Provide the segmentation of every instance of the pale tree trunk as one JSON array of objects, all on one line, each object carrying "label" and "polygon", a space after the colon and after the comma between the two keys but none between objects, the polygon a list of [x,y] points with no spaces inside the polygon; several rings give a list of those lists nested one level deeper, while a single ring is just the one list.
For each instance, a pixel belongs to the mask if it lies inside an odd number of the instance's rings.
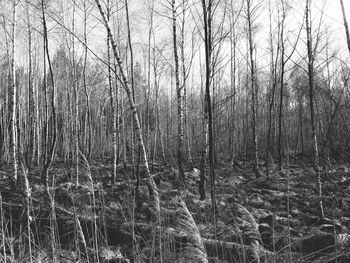
[{"label": "pale tree trunk", "polygon": [[[64,136],[63,138],[65,146],[65,152],[64,156],[65,162],[70,159],[72,140],[71,142],[71,137],[73,133],[72,130],[72,115],[73,115],[71,94],[70,93],[71,85],[70,85],[68,77],[67,78],[66,76],[65,84],[65,91],[67,103],[67,109],[64,113],[65,115],[65,121]],[[67,64],[65,67],[65,75],[68,76],[69,69]],[[72,160],[74,163],[74,152],[73,154]]]},{"label": "pale tree trunk", "polygon": [[203,98],[203,108],[202,129],[203,127],[202,134],[202,147],[201,154],[200,173],[199,190],[200,198],[201,200],[205,200],[206,196],[205,190],[206,182],[206,172],[205,165],[206,167],[206,162],[208,139],[208,118],[207,101],[205,93],[203,90],[203,82],[201,79],[201,98]]},{"label": "pale tree trunk", "polygon": [[[130,20],[129,13],[129,8],[128,1],[130,0],[125,0],[125,12],[126,16],[127,34],[127,47],[129,51],[130,59],[130,64],[129,73],[127,68],[126,71],[130,81],[132,97],[133,97],[134,103],[136,103],[135,99],[134,84],[134,58],[132,41],[131,36]],[[135,144],[134,126],[132,120],[131,122],[130,143],[130,150],[132,170],[132,178],[136,178],[135,161],[135,151],[134,146]],[[124,121],[124,117],[122,117],[123,141],[124,146],[123,149],[123,162],[125,169],[127,164],[127,144],[126,146],[127,141],[127,137],[123,136],[125,135]],[[120,108],[121,114],[120,112],[117,117],[119,121],[119,116],[124,116],[122,108],[123,108],[123,96],[120,92],[121,100],[121,110]],[[118,127],[118,136],[120,136],[121,130],[120,132]],[[127,60],[128,57],[127,52],[125,55]],[[117,67],[115,64],[116,70],[117,72]],[[117,111],[119,112],[119,107]]]},{"label": "pale tree trunk", "polygon": [[[155,124],[153,152],[152,163],[152,172],[153,170],[153,165],[155,161],[157,158],[157,144],[158,140],[159,140],[161,147],[161,154],[163,165],[165,165],[165,157],[163,148],[162,137],[162,133],[160,127],[160,121],[159,110],[160,106],[159,99],[159,88],[160,90],[159,84],[160,74],[158,71],[158,67],[159,61],[156,57],[156,47],[154,44],[153,49],[153,68],[154,78],[155,98]],[[155,44],[155,39],[154,42]]]},{"label": "pale tree trunk", "polygon": [[[110,43],[109,39],[110,37],[107,31],[107,47],[108,79],[109,89],[110,95],[110,99],[112,114],[112,134],[113,156],[113,172],[112,183],[115,183],[117,175],[117,158],[118,154],[117,143],[117,126],[116,105],[115,101],[116,101],[115,91],[112,84],[111,66],[110,47]],[[107,20],[109,23],[110,15],[110,2],[111,1],[107,0]]]},{"label": "pale tree trunk", "polygon": [[[231,95],[231,100],[230,98],[231,104],[231,117],[229,120],[229,124],[232,128],[229,133],[230,143],[230,160],[234,168],[235,160],[235,122],[236,122],[235,118],[236,96],[236,37],[235,22],[231,21],[230,46],[230,57],[231,55],[230,64],[230,73]],[[231,7],[233,6],[231,1]]]},{"label": "pale tree trunk", "polygon": [[[270,163],[271,149],[271,135],[273,114],[273,110],[275,102],[275,94],[277,83],[277,63],[279,55],[280,43],[279,37],[280,35],[278,34],[277,46],[276,57],[274,55],[273,39],[272,28],[272,22],[271,5],[271,1],[269,1],[269,8],[270,30],[270,41],[271,63],[271,76],[270,80],[271,92],[269,102],[268,126],[267,142],[266,157],[266,175],[269,176]],[[278,25],[278,33],[280,29],[280,25]]]},{"label": "pale tree trunk", "polygon": [[112,31],[106,16],[103,10],[99,0],[94,0],[98,8],[104,24],[107,30],[111,44],[115,59],[116,59],[117,63],[124,86],[125,91],[127,95],[131,112],[132,114],[135,127],[135,131],[136,137],[138,141],[144,161],[145,170],[146,174],[146,182],[148,189],[150,198],[153,199],[156,211],[159,211],[160,207],[159,206],[159,200],[158,191],[153,179],[151,176],[149,168],[149,164],[144,144],[138,115],[129,84],[125,74],[123,66],[117,50],[117,47],[113,37]]},{"label": "pale tree trunk", "polygon": [[[11,135],[12,131],[12,125],[11,121],[12,113],[11,114],[12,108],[12,103],[11,105],[12,95],[11,71],[11,67],[10,65],[7,69],[7,75],[6,73],[7,78],[6,85],[5,99],[4,108],[4,115],[6,115],[6,111],[10,114],[5,118],[4,119],[4,125],[3,123],[4,131],[4,160],[6,160],[6,162],[12,161],[12,139]],[[5,33],[4,36],[4,40],[6,47],[6,55],[8,59],[9,65],[11,62],[11,53],[10,48],[11,50],[10,44],[8,38],[5,18],[3,16],[2,21],[2,26]]]},{"label": "pale tree trunk", "polygon": [[[116,142],[115,143],[115,149],[114,147],[116,161],[115,168],[115,176],[117,173],[117,164],[119,163],[120,153],[120,122],[119,95],[120,97],[119,89],[119,85],[117,75],[117,67],[114,59],[113,64],[114,62],[115,78],[115,111],[114,120],[115,138]],[[126,142],[124,143],[123,160],[124,168],[126,168],[127,159],[126,148],[127,147]]]},{"label": "pale tree trunk", "polygon": [[87,129],[87,135],[86,150],[86,157],[89,161],[91,156],[92,140],[91,112],[90,109],[90,96],[87,89],[86,78],[87,55],[88,50],[87,47],[88,42],[87,41],[87,13],[86,0],[84,0],[83,5],[84,3],[84,56],[83,77],[83,83],[86,100],[86,105],[87,111],[86,115]]},{"label": "pale tree trunk", "polygon": [[28,114],[29,112],[28,117],[29,134],[28,143],[26,151],[26,164],[28,168],[29,168],[32,161],[34,145],[35,124],[34,117],[35,112],[34,97],[34,89],[32,73],[32,29],[29,10],[29,0],[26,0],[27,23],[28,37]]},{"label": "pale tree trunk", "polygon": [[35,134],[34,127],[34,92],[32,78],[32,55],[31,51],[32,47],[32,39],[31,24],[29,8],[29,0],[26,0],[26,8],[28,36],[28,106],[29,118],[28,122],[29,128],[29,133],[28,144],[26,150],[26,154],[25,156],[27,169],[22,163],[22,170],[24,182],[26,197],[26,202],[27,230],[28,246],[29,262],[32,263],[32,245],[31,214],[30,216],[31,210],[31,191],[29,183],[28,172],[28,168],[29,170],[32,161],[32,157],[34,141],[34,132]]},{"label": "pale tree trunk", "polygon": [[[186,135],[186,139],[187,153],[188,161],[190,165],[191,171],[193,171],[194,167],[193,162],[190,145],[190,135],[188,127],[188,115],[187,94],[187,79],[188,75],[186,70],[185,59],[185,28],[186,12],[188,0],[184,0],[182,4],[182,15],[181,36],[181,44],[180,48],[181,52],[182,74],[182,81],[183,96],[182,94],[183,100],[183,107],[184,123],[183,125],[184,135]],[[193,43],[192,45],[192,56],[193,54]]]},{"label": "pale tree trunk", "polygon": [[[163,133],[161,128],[160,117],[160,113],[159,92],[160,86],[159,88],[159,83],[160,73],[157,72],[157,69],[158,61],[156,61],[156,56],[154,53],[154,59],[153,63],[154,67],[154,77],[156,93],[155,96],[156,118],[155,136],[154,151],[154,155],[156,154],[157,148],[157,139],[156,141],[157,136],[157,132],[158,132],[159,142],[160,142],[161,152],[162,162],[165,167],[166,163],[165,154],[164,148],[163,139]],[[154,47],[154,52],[155,54],[156,47]],[[155,155],[154,158],[155,160]]]},{"label": "pale tree trunk", "polygon": [[350,54],[350,37],[348,25],[345,13],[345,9],[344,7],[343,0],[340,0],[341,7],[342,11],[344,27],[346,35],[348,49]]},{"label": "pale tree trunk", "polygon": [[[312,44],[311,27],[309,20],[310,13],[310,0],[306,0],[306,9],[305,13],[307,40],[308,62],[309,97],[310,103],[311,129],[312,127],[312,139],[314,150],[314,169],[317,175],[318,180],[319,196],[322,198],[322,191],[321,175],[319,169],[319,156],[317,138],[316,128],[314,104],[314,56],[312,48]],[[322,199],[319,200],[320,212],[323,219],[324,216],[324,212],[323,208]]]},{"label": "pale tree trunk", "polygon": [[147,87],[148,89],[146,93],[145,91],[146,109],[145,120],[146,134],[145,132],[146,140],[146,150],[148,155],[150,155],[151,143],[150,119],[150,105],[151,83],[151,40],[153,31],[154,15],[154,0],[152,0],[151,4],[150,15],[150,23],[148,33],[148,39],[147,70]]},{"label": "pale tree trunk", "polygon": [[230,36],[230,74],[231,96],[231,100],[230,98],[231,104],[231,115],[228,111],[229,120],[228,121],[228,126],[230,130],[229,139],[230,160],[233,167],[237,164],[235,159],[236,153],[236,144],[239,140],[236,137],[236,129],[238,118],[236,121],[236,108],[237,86],[236,82],[237,82],[236,74],[237,70],[237,39],[236,26],[238,18],[242,8],[239,10],[239,14],[235,16],[234,13],[235,8],[232,0],[230,4],[232,15],[230,19],[230,27],[231,31]]},{"label": "pale tree trunk", "polygon": [[284,29],[285,13],[285,9],[283,1],[282,2],[283,8],[282,13],[281,30],[280,34],[281,48],[281,55],[280,84],[280,95],[279,116],[279,121],[278,126],[279,132],[278,143],[279,163],[279,170],[281,171],[282,169],[283,144],[282,146],[283,135],[282,131],[283,125],[283,103],[284,83],[285,63],[285,54],[284,33]]},{"label": "pale tree trunk", "polygon": [[253,168],[257,178],[258,176],[259,178],[258,163],[258,149],[257,140],[256,109],[256,105],[257,101],[256,96],[257,96],[256,91],[256,77],[254,57],[254,48],[252,26],[252,15],[251,11],[252,5],[251,0],[247,0],[247,8],[248,38],[249,51],[250,75],[250,81],[252,97],[252,127],[253,143],[254,153]]},{"label": "pale tree trunk", "polygon": [[182,87],[180,86],[179,71],[179,62],[177,46],[176,19],[175,0],[172,0],[172,11],[173,17],[172,15],[173,37],[174,58],[175,68],[175,77],[177,96],[177,100],[178,106],[177,104],[178,122],[178,142],[177,157],[179,172],[180,177],[186,188],[187,186],[184,171],[183,163],[184,153],[184,132],[183,128],[184,122],[183,108]]},{"label": "pale tree trunk", "polygon": [[[135,95],[134,74],[134,63],[133,48],[131,38],[131,34],[129,17],[128,0],[125,0],[126,15],[127,23],[128,44],[129,48],[130,56],[130,69],[131,89],[132,97],[135,104]],[[135,142],[134,125],[132,121],[131,126],[131,155],[133,170],[133,178],[137,177],[136,176],[135,161],[135,152],[134,148]],[[125,159],[124,162],[126,161]]]},{"label": "pale tree trunk", "polygon": [[36,163],[39,167],[40,163],[40,159],[42,154],[42,146],[41,136],[42,138],[41,131],[41,120],[40,116],[39,97],[39,86],[37,82],[36,87],[36,92],[35,96],[36,100],[35,109],[35,128],[36,130],[35,135],[36,147],[35,145],[36,151]]},{"label": "pale tree trunk", "polygon": [[75,59],[76,56],[75,51],[75,38],[74,34],[75,30],[75,3],[73,3],[73,10],[72,29],[73,33],[72,38],[72,61],[73,77],[74,101],[74,134],[74,149],[75,155],[75,185],[78,186],[79,184],[79,165],[80,161],[79,144],[79,94],[79,87],[77,77],[77,67]]},{"label": "pale tree trunk", "polygon": [[12,78],[11,89],[11,126],[11,142],[13,170],[14,183],[18,178],[18,164],[17,133],[17,111],[16,113],[17,105],[17,98],[16,75],[16,68],[15,64],[16,48],[16,26],[17,20],[16,22],[17,16],[17,1],[13,0],[13,10],[12,17],[13,15],[12,38],[12,42],[11,63],[12,75],[11,80]]}]

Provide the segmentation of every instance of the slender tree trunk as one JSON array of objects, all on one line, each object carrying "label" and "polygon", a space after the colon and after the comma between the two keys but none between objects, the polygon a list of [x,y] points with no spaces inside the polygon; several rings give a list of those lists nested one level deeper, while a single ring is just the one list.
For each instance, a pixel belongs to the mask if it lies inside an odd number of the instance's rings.
[{"label": "slender tree trunk", "polygon": [[16,35],[17,13],[17,1],[13,0],[13,10],[12,17],[13,21],[12,32],[12,53],[11,60],[12,78],[11,76],[12,81],[11,86],[12,86],[11,91],[11,121],[11,144],[12,154],[13,172],[14,182],[16,182],[18,178],[18,152],[17,145],[18,147],[17,140],[17,111],[16,113],[17,105],[17,97],[16,74],[16,67],[15,63],[16,49]]},{"label": "slender tree trunk", "polygon": [[256,105],[257,101],[256,96],[257,96],[256,91],[256,76],[255,72],[254,53],[254,48],[252,27],[251,6],[251,0],[247,0],[247,11],[248,33],[248,38],[250,65],[250,81],[252,97],[252,129],[253,141],[254,155],[254,159],[253,168],[256,175],[256,177],[260,177],[258,169],[258,153],[257,136],[256,125]]},{"label": "slender tree trunk", "polygon": [[27,18],[28,41],[28,106],[29,118],[28,122],[29,130],[29,134],[28,143],[26,151],[26,165],[29,169],[32,161],[34,145],[35,128],[34,121],[35,116],[34,95],[34,90],[32,72],[32,29],[30,16],[29,9],[29,0],[26,0]]},{"label": "slender tree trunk", "polygon": [[158,136],[157,138],[159,123],[158,125],[159,120],[158,116],[159,112],[158,107],[159,107],[158,102],[159,104],[158,98],[159,92],[159,88],[157,80],[157,70],[156,68],[155,55],[153,51],[153,62],[154,80],[155,98],[155,119],[154,138],[154,142],[152,156],[152,173],[154,170],[154,165],[157,155],[156,156],[157,150],[157,142]]},{"label": "slender tree trunk", "polygon": [[[42,10],[43,28],[43,32],[45,55],[45,61],[47,58],[49,69],[49,74],[51,82],[52,87],[51,88],[51,100],[50,100],[52,124],[52,133],[51,131],[52,136],[51,140],[47,139],[48,144],[50,147],[48,150],[46,157],[47,157],[44,162],[44,174],[47,187],[49,184],[48,172],[50,168],[54,158],[55,154],[57,139],[57,125],[55,105],[55,85],[52,67],[49,52],[48,41],[46,21],[45,9],[44,5],[44,0],[42,0]],[[48,123],[49,121],[47,119],[47,127],[49,127]]]},{"label": "slender tree trunk", "polygon": [[273,112],[275,101],[275,94],[277,83],[277,67],[276,69],[277,64],[280,46],[279,40],[278,38],[276,57],[275,59],[274,55],[273,40],[272,29],[271,4],[269,1],[270,23],[270,31],[271,61],[271,87],[272,85],[269,104],[268,126],[267,144],[266,157],[266,175],[269,176],[269,168],[270,160],[271,152],[270,154],[271,146],[271,132],[272,128]]},{"label": "slender tree trunk", "polygon": [[[307,40],[308,60],[308,71],[309,89],[310,111],[311,121],[312,139],[314,150],[314,169],[317,175],[318,180],[319,194],[320,198],[322,198],[322,191],[321,175],[319,169],[319,156],[317,140],[316,125],[315,119],[314,104],[314,57],[312,47],[312,43],[311,28],[309,20],[310,10],[310,0],[306,0],[306,12],[305,16],[306,22]],[[320,208],[320,212],[323,219],[324,216],[324,212],[323,208],[322,199],[319,202]]]},{"label": "slender tree trunk", "polygon": [[202,129],[203,127],[202,136],[202,150],[201,154],[200,173],[199,192],[201,200],[205,200],[206,196],[205,188],[206,184],[206,166],[208,138],[208,126],[207,101],[206,97],[205,92],[203,89],[203,82],[201,79],[201,96],[203,103],[203,110],[202,115],[203,113],[202,124]]},{"label": "slender tree trunk", "polygon": [[213,3],[212,0],[209,0],[207,6],[205,0],[202,0],[204,27],[205,54],[206,77],[205,86],[205,94],[206,106],[205,108],[207,112],[203,113],[208,115],[208,135],[209,157],[209,164],[210,178],[211,188],[210,190],[213,213],[214,223],[216,220],[216,211],[215,188],[215,182],[216,178],[214,164],[214,146],[213,125],[213,121],[211,100],[210,87],[212,83],[213,72],[212,69],[212,35],[212,7]]},{"label": "slender tree trunk", "polygon": [[[112,134],[113,156],[113,170],[112,183],[115,183],[117,175],[117,158],[118,154],[117,149],[117,132],[116,109],[115,102],[116,100],[115,91],[112,84],[111,66],[110,47],[110,37],[107,31],[107,44],[108,76],[108,82],[110,95],[110,99],[112,114]],[[110,15],[110,4],[109,0],[107,0],[107,19],[109,23]]]},{"label": "slender tree trunk", "polygon": [[285,54],[284,33],[284,29],[285,13],[285,9],[284,4],[282,1],[283,8],[282,13],[282,20],[280,37],[281,43],[281,65],[280,86],[279,117],[279,121],[278,126],[279,132],[278,143],[279,163],[279,169],[281,172],[282,168],[283,147],[282,143],[283,139],[282,127],[283,129],[283,118],[284,120],[283,111],[283,103],[284,83],[285,63]]},{"label": "slender tree trunk", "polygon": [[179,73],[179,62],[177,46],[176,20],[175,0],[172,0],[172,7],[173,37],[174,58],[175,66],[175,78],[177,95],[177,99],[178,105],[177,104],[178,121],[178,143],[177,158],[180,177],[186,188],[187,186],[184,171],[183,162],[184,162],[183,158],[184,154],[184,132],[183,127],[184,123],[183,106],[182,89],[184,89],[180,86]]},{"label": "slender tree trunk", "polygon": [[151,40],[153,31],[154,11],[154,0],[152,0],[151,4],[150,15],[150,23],[148,33],[148,40],[147,61],[147,90],[145,94],[146,98],[146,109],[145,122],[146,132],[145,134],[146,138],[145,143],[147,154],[150,155],[151,150],[151,132],[150,121],[151,109],[150,105],[151,83]]},{"label": "slender tree trunk", "polygon": [[[230,51],[231,57],[230,62],[231,74],[230,78],[231,86],[231,118],[229,118],[228,123],[233,123],[230,125],[232,128],[229,135],[230,137],[230,160],[233,168],[235,165],[235,146],[236,138],[235,140],[236,118],[235,119],[236,114],[235,110],[236,104],[236,43],[237,45],[236,36],[235,21],[231,21],[231,32],[232,30],[230,37]],[[231,7],[233,10],[233,6],[231,1]]]},{"label": "slender tree trunk", "polygon": [[302,103],[303,98],[304,97],[300,96],[299,109],[299,121],[300,137],[300,144],[301,148],[300,151],[303,152],[304,152],[304,135],[303,128],[304,130],[303,125],[303,101]]},{"label": "slender tree trunk", "polygon": [[[181,36],[181,42],[180,49],[181,53],[182,75],[182,81],[183,96],[182,94],[183,100],[183,108],[184,122],[183,126],[184,134],[184,138],[186,135],[186,141],[188,162],[190,166],[192,172],[194,168],[193,162],[190,145],[190,135],[188,127],[188,114],[187,93],[187,75],[185,61],[185,29],[186,27],[185,22],[186,18],[187,0],[182,1],[182,15]],[[192,45],[192,50],[193,48],[193,43]],[[193,54],[193,49],[192,52]]]},{"label": "slender tree trunk", "polygon": [[341,7],[342,11],[344,27],[346,35],[348,49],[350,54],[350,37],[348,25],[344,7],[343,0],[340,0]]},{"label": "slender tree trunk", "polygon": [[[77,67],[75,59],[76,55],[75,52],[75,37],[76,36],[72,35],[72,64],[73,78],[74,100],[74,139],[75,167],[75,185],[78,186],[79,184],[79,165],[80,161],[79,144],[79,92],[79,87],[77,77]],[[75,29],[75,3],[73,3],[73,10],[72,29],[74,35]]]},{"label": "slender tree trunk", "polygon": [[83,81],[84,91],[86,99],[86,103],[87,111],[86,118],[88,134],[87,135],[86,156],[87,160],[89,161],[91,156],[92,140],[92,131],[90,103],[90,96],[87,89],[86,76],[87,56],[88,50],[87,43],[88,45],[87,38],[87,13],[86,0],[84,0],[84,51],[84,55],[83,76]]},{"label": "slender tree trunk", "polygon": [[[134,103],[136,103],[135,98],[135,94],[134,73],[134,61],[133,48],[131,38],[131,33],[129,17],[128,0],[125,0],[126,13],[127,25],[128,45],[130,53],[130,70],[131,90],[132,96]],[[135,161],[135,151],[134,147],[136,144],[136,139],[134,131],[134,125],[132,121],[131,126],[131,154],[133,170],[133,178],[137,177],[136,176]]]},{"label": "slender tree trunk", "polygon": [[[55,213],[55,204],[54,199],[50,192],[49,187],[49,171],[55,156],[56,149],[57,135],[57,125],[55,103],[55,85],[53,72],[51,62],[48,43],[47,26],[46,22],[45,7],[44,0],[42,0],[41,3],[42,19],[43,29],[44,51],[44,60],[47,59],[49,68],[49,74],[51,82],[51,102],[50,100],[51,108],[51,115],[52,129],[51,133],[52,137],[50,141],[47,137],[46,141],[50,143],[50,147],[47,152],[46,157],[44,161],[43,176],[45,178],[46,192],[49,198],[51,206],[51,222],[50,226],[52,243],[51,243],[53,262],[55,263],[56,261],[55,233],[56,216]],[[47,117],[46,122],[46,126],[48,130],[49,125],[48,124],[49,121]],[[46,72],[44,72],[44,76],[46,76]],[[44,85],[46,85],[46,81],[44,81]]]}]

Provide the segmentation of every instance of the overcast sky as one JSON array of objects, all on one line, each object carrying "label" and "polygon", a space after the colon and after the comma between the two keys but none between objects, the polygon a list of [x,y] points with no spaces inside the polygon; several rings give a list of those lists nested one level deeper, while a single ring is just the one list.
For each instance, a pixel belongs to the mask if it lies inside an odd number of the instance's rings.
[{"label": "overcast sky", "polygon": [[[324,25],[330,27],[331,40],[334,49],[346,54],[345,58],[349,57],[347,51],[346,40],[340,3],[340,0],[312,0],[312,6],[313,24],[316,25],[322,9],[322,4],[325,3],[324,12]],[[144,58],[140,49],[147,44],[149,24],[147,22],[148,15],[145,3],[146,0],[129,0],[130,8],[130,20],[132,27],[132,40],[134,45],[136,60],[142,61]],[[172,63],[171,50],[171,34],[172,28],[170,19],[159,15],[170,15],[169,10],[170,6],[168,1],[159,0],[155,1],[158,6],[156,17],[155,25],[157,29],[156,37],[158,42],[165,38],[170,43],[167,48],[169,49],[168,56],[169,63]],[[89,19],[89,24],[91,31],[89,37],[89,45],[100,57],[105,51],[105,30],[101,22],[97,21],[100,17],[93,0],[90,7],[95,10]],[[257,41],[260,49],[258,52],[261,57],[268,59],[266,52],[269,44],[268,23],[269,23],[267,10],[268,0],[262,0],[265,10],[259,17],[258,22],[261,29],[259,33],[260,35]],[[285,27],[291,30],[298,28],[303,22],[303,17],[305,9],[305,0],[294,0],[292,13],[288,15],[288,22]],[[58,42],[63,42],[61,37],[55,36],[55,32],[63,29],[51,20],[52,31],[50,31],[50,46],[53,53],[56,46],[58,46]],[[26,34],[22,33],[26,31],[25,25],[26,21],[25,16],[19,16],[19,23],[24,23],[18,27],[18,33],[22,38],[23,43],[17,43],[22,46],[26,41]],[[17,63],[21,64],[25,64],[26,56],[20,52],[26,52],[25,49],[19,50]],[[350,0],[343,0],[345,6],[348,22],[350,19]],[[125,29],[125,16],[124,12],[120,12],[119,16],[116,20],[121,22]],[[192,11],[199,16],[201,15],[200,1],[197,3],[197,11]],[[82,25],[80,19],[80,30],[77,24],[77,31],[80,31],[80,37],[82,40]],[[71,0],[61,0],[59,1],[67,1],[66,7],[72,4]],[[71,13],[68,7],[65,11],[68,17]],[[303,43],[300,43],[301,49],[304,53],[305,49]],[[37,26],[40,30],[40,18]],[[126,39],[125,30],[122,36]],[[164,6],[167,6],[168,10],[166,13]],[[68,18],[67,24],[69,28],[70,23]],[[303,29],[302,33],[304,38],[305,33]],[[247,47],[243,42],[242,47]],[[181,1],[177,0],[176,3],[181,3]],[[202,51],[201,56],[205,55]],[[22,9],[26,7],[23,4]],[[6,15],[10,16],[10,12]]]}]

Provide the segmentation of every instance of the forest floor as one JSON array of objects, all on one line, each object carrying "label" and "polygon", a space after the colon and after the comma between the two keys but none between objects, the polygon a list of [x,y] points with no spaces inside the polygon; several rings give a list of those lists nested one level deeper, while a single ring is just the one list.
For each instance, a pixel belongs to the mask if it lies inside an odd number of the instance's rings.
[{"label": "forest floor", "polygon": [[[216,198],[217,210],[213,210],[211,205],[209,183],[207,183],[207,196],[205,200],[199,200],[198,189],[199,173],[197,169],[186,173],[188,188],[184,189],[178,177],[178,171],[155,163],[152,174],[159,189],[161,211],[155,218],[145,185],[140,187],[140,192],[136,199],[131,166],[118,165],[118,179],[116,184],[110,185],[109,178],[113,170],[110,160],[96,160],[80,167],[80,186],[75,188],[71,165],[56,162],[49,173],[53,180],[50,192],[54,198],[53,210],[44,186],[40,179],[40,168],[34,168],[29,171],[31,194],[30,218],[31,252],[29,248],[25,196],[21,190],[15,189],[10,184],[10,168],[3,166],[0,172],[1,214],[0,262],[53,262],[52,251],[55,247],[55,262],[195,262],[190,260],[179,261],[179,255],[184,253],[188,244],[192,242],[178,222],[179,197],[185,202],[195,222],[208,256],[209,262],[315,262],[350,262],[350,171],[348,165],[334,164],[321,171],[323,186],[323,197],[319,199],[317,177],[310,164],[295,160],[281,171],[271,169],[269,177],[263,175],[256,179],[250,165],[242,163],[234,168],[228,163],[220,163],[216,165]],[[320,200],[324,208],[324,218],[320,212]],[[264,166],[260,171],[264,175]],[[55,240],[50,237],[55,234]]]}]

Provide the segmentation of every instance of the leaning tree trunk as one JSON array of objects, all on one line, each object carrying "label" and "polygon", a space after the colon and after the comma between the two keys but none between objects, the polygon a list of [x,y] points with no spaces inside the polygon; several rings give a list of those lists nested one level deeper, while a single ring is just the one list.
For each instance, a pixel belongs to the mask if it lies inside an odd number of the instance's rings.
[{"label": "leaning tree trunk", "polygon": [[346,17],[345,12],[343,1],[344,0],[340,0],[341,7],[343,16],[343,18],[344,25],[346,36],[348,49],[350,54],[350,37],[348,25]]},{"label": "leaning tree trunk", "polygon": [[121,79],[123,82],[125,91],[127,95],[131,112],[132,112],[133,119],[135,127],[135,133],[144,161],[145,170],[146,174],[146,182],[148,189],[150,198],[152,198],[154,202],[155,208],[158,212],[160,208],[159,205],[159,200],[158,191],[153,179],[151,176],[149,168],[149,164],[146,151],[143,140],[139,119],[138,115],[132,94],[130,86],[126,77],[122,63],[118,53],[117,48],[109,23],[105,14],[103,10],[99,0],[94,0],[98,8],[104,24],[107,30],[113,53],[120,71]]}]

